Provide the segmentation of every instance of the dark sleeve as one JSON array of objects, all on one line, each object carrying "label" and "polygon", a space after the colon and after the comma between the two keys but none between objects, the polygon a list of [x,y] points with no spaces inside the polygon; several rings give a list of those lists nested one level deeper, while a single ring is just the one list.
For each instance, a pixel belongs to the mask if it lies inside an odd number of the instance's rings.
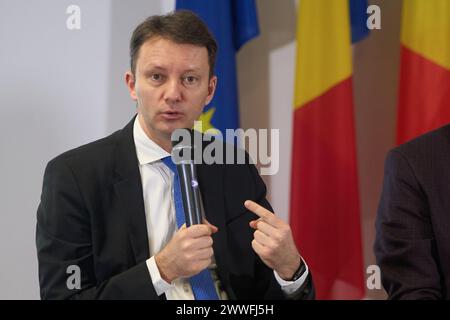
[{"label": "dark sleeve", "polygon": [[[265,274],[269,279],[266,289],[265,299],[273,299],[281,289],[280,285],[273,274],[273,270],[266,266],[262,260],[258,256],[257,263],[257,269],[260,274]],[[273,213],[274,211],[266,197],[266,186],[258,172],[257,168],[253,164],[249,164],[250,168],[256,187],[256,197],[255,201]],[[285,298],[293,300],[310,300],[315,299],[315,292],[312,277],[311,270],[309,270],[309,274],[302,286],[295,292],[288,296],[283,293],[284,297]]]},{"label": "dark sleeve", "polygon": [[383,188],[376,223],[376,237],[374,249],[378,265],[381,269],[382,281],[390,299],[438,299],[442,298],[439,272],[436,261],[436,245],[431,226],[429,209],[426,195],[416,177],[414,171],[406,158],[400,153],[394,150],[388,154],[385,164],[385,171]]},{"label": "dark sleeve", "polygon": [[[39,271],[40,294],[42,299],[159,299],[155,291],[145,262],[139,264],[100,283],[96,279],[94,267],[94,257],[92,247],[90,217],[86,208],[74,175],[63,159],[59,158],[50,162],[45,170],[41,200],[37,213],[36,241]],[[80,268],[81,284],[80,289],[70,290],[66,284],[74,278],[69,279],[74,273],[67,273],[67,268],[74,265]]]}]

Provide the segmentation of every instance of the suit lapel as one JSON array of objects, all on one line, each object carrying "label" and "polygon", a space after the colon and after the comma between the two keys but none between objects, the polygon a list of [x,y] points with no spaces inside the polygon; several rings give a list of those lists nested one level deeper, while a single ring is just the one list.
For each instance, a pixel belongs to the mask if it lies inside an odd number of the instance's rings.
[{"label": "suit lapel", "polygon": [[114,189],[118,200],[120,209],[129,232],[130,240],[136,263],[140,263],[149,258],[149,249],[142,187],[138,161],[135,146],[133,135],[133,128],[135,117],[123,128],[119,134],[115,157],[115,169],[117,176],[117,181],[114,185]]}]

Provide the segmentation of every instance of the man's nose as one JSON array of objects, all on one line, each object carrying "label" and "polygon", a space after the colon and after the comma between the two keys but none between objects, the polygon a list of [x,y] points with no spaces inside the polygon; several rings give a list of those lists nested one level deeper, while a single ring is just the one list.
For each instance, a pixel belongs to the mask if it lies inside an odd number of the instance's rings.
[{"label": "man's nose", "polygon": [[171,80],[166,83],[166,89],[164,93],[164,99],[167,104],[172,105],[181,101],[182,92],[181,83],[177,80]]}]

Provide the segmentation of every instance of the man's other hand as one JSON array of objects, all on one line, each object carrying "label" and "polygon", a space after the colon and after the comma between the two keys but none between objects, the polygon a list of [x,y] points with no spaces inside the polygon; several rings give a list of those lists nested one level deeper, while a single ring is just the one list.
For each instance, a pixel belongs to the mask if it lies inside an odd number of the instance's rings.
[{"label": "man's other hand", "polygon": [[254,250],[266,265],[276,271],[281,278],[285,280],[290,280],[300,265],[301,261],[301,257],[295,245],[290,226],[271,212],[253,201],[247,200],[244,204],[246,208],[257,215],[259,219],[250,222],[250,226],[255,229],[254,238],[252,242],[252,246]]}]

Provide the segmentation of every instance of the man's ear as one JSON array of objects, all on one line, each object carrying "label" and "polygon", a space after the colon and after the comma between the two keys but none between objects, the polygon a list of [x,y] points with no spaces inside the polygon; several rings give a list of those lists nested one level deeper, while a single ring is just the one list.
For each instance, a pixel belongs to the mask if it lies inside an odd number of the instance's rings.
[{"label": "man's ear", "polygon": [[216,76],[215,75],[210,78],[208,86],[208,95],[206,98],[205,105],[209,104],[213,98],[214,96],[215,91],[217,86],[217,82],[218,80]]},{"label": "man's ear", "polygon": [[125,74],[125,81],[129,91],[130,95],[131,98],[135,101],[137,101],[137,97],[135,89],[135,84],[136,84],[134,75],[133,74],[131,71],[127,71]]}]

